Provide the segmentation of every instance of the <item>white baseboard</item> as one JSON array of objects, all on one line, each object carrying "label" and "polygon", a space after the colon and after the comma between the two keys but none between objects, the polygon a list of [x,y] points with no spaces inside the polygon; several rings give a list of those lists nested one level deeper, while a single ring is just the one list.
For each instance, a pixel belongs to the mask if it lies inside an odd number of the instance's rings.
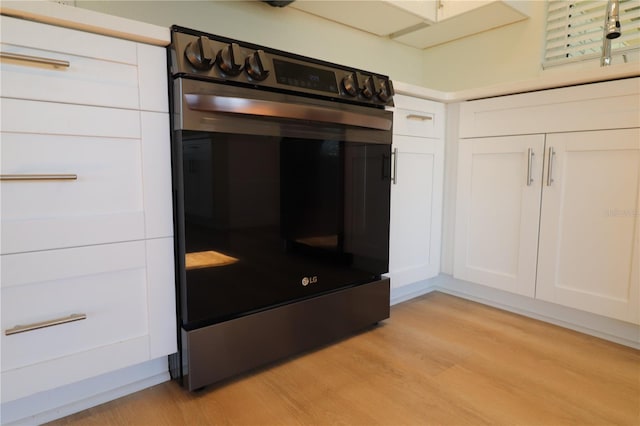
[{"label": "white baseboard", "polygon": [[113,400],[169,380],[168,365],[167,357],[162,357],[157,359],[68,385],[48,391],[39,393],[20,399],[2,404],[0,414],[0,424],[5,425],[38,425],[70,415]]},{"label": "white baseboard", "polygon": [[399,303],[415,298],[433,291],[434,287],[433,280],[425,280],[397,288],[391,288],[390,303],[392,306]]},{"label": "white baseboard", "polygon": [[637,349],[640,349],[640,326],[543,301],[502,291],[465,281],[456,279],[449,275],[442,274],[434,279],[433,289],[525,316],[536,319]]},{"label": "white baseboard", "polygon": [[454,278],[450,275],[441,274],[433,278],[398,288],[391,288],[391,306],[434,291],[438,291],[481,303],[490,306],[539,320],[640,350],[640,326],[543,301],[510,293]]}]

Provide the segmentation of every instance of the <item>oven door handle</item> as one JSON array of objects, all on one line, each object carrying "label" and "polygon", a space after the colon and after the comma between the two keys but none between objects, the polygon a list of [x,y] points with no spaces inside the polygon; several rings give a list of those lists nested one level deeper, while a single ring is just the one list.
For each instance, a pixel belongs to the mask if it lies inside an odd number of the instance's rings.
[{"label": "oven door handle", "polygon": [[389,119],[330,108],[297,104],[293,104],[271,101],[212,95],[186,93],[184,97],[189,108],[193,110],[241,114],[257,116],[313,121],[362,127],[387,131],[391,129],[392,121]]}]

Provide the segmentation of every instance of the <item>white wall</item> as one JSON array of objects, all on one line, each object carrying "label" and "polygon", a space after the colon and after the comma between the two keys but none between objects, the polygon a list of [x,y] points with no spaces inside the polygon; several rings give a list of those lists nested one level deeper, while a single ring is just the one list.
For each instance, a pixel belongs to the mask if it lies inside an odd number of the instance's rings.
[{"label": "white wall", "polygon": [[299,54],[388,75],[395,80],[422,85],[422,59],[420,50],[322,19],[292,8],[276,8],[257,1],[92,1],[76,0],[75,6],[163,26],[178,25]]},{"label": "white wall", "polygon": [[427,87],[447,91],[451,91],[488,86],[495,84],[537,78],[541,70],[541,63],[545,23],[545,2],[540,0],[527,1],[531,15],[529,19],[454,41],[425,50],[422,55],[423,59],[424,74],[422,84]]}]

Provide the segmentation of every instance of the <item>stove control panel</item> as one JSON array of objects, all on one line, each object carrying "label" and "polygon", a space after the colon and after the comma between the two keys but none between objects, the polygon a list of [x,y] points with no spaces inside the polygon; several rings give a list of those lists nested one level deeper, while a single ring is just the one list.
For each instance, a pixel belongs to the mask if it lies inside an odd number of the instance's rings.
[{"label": "stove control panel", "polygon": [[349,101],[347,102],[380,107],[393,105],[392,98],[394,93],[392,81],[386,76],[288,53],[265,47],[200,32],[177,26],[172,26],[172,42],[169,47],[171,73],[173,77],[186,77],[273,89]]}]

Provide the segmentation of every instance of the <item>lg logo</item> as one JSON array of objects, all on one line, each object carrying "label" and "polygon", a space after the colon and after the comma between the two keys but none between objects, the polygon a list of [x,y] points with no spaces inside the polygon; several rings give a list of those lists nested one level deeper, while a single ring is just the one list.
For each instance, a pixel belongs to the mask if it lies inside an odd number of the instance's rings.
[{"label": "lg logo", "polygon": [[303,286],[308,286],[309,284],[313,284],[318,282],[318,277],[316,276],[312,276],[308,277],[303,277],[301,282]]}]

